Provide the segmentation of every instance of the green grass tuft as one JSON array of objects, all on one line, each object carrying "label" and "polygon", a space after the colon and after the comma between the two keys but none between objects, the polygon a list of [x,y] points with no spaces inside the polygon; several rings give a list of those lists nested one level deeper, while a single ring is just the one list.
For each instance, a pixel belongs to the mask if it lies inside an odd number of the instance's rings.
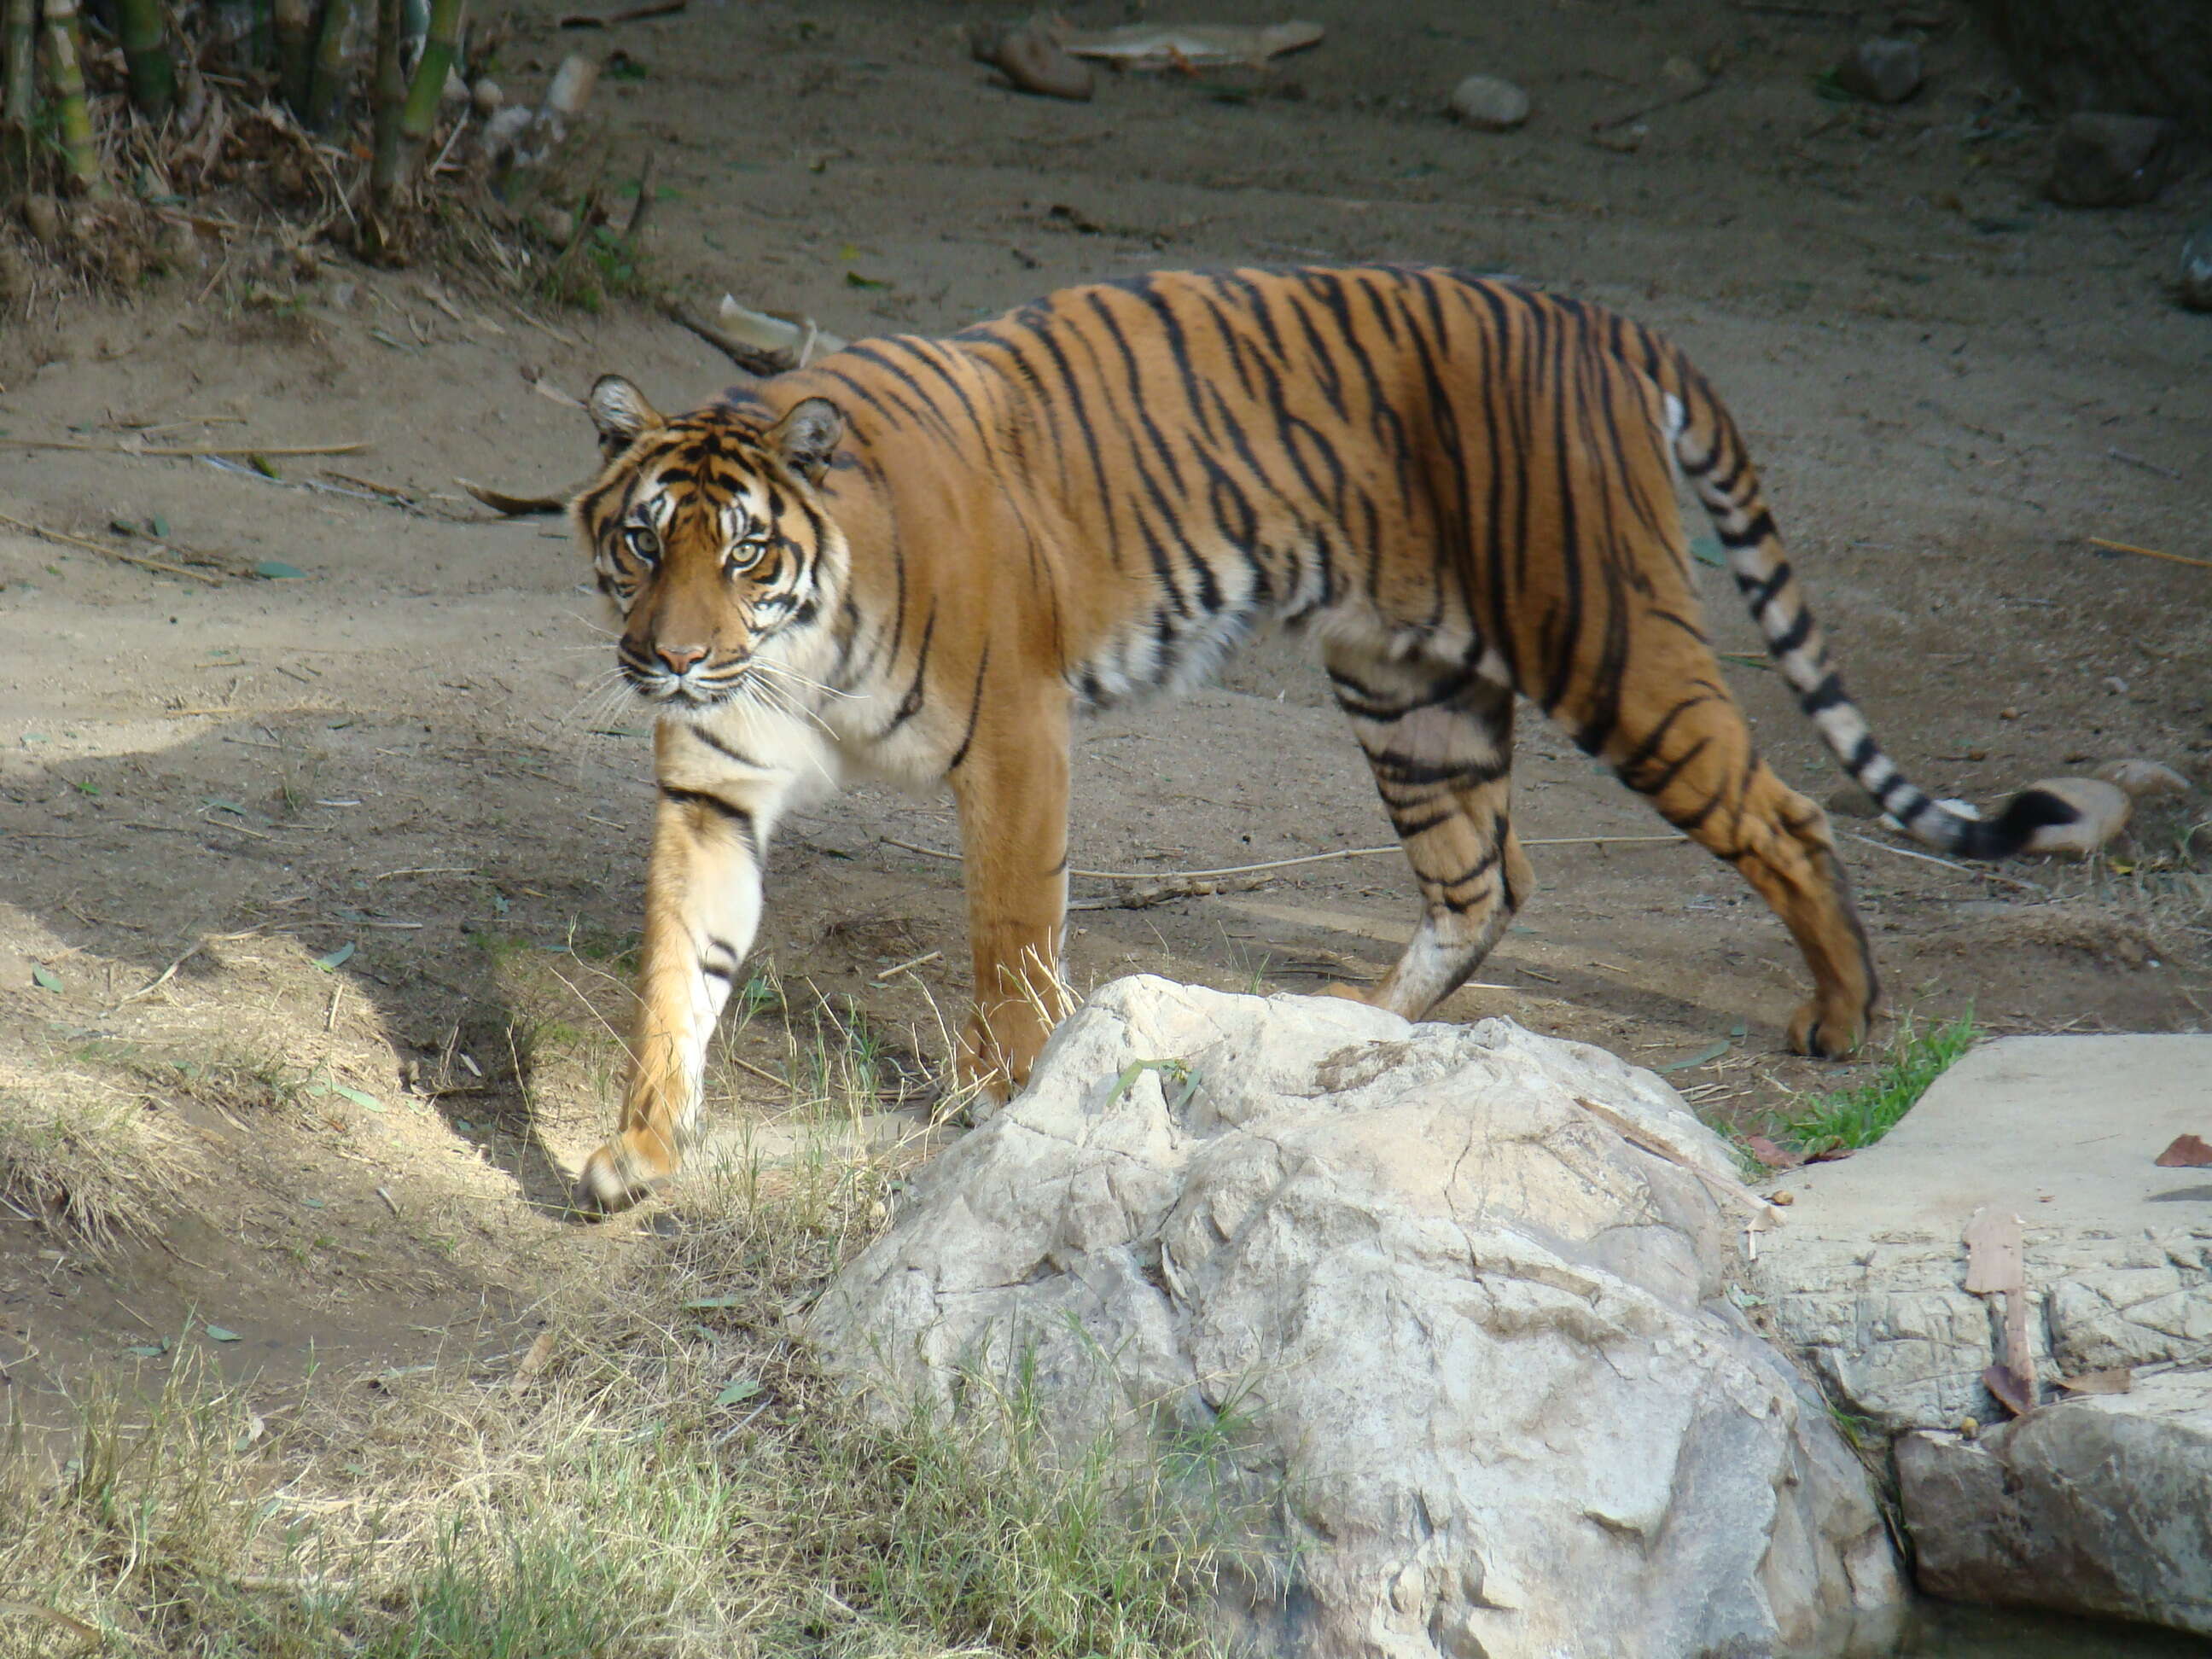
[{"label": "green grass tuft", "polygon": [[1840,1148],[1856,1150],[1877,1143],[1911,1109],[1935,1080],[1975,1043],[1978,1035],[1970,1012],[1922,1033],[1909,1017],[1901,1023],[1889,1053],[1870,1081],[1850,1091],[1802,1098],[1795,1113],[1781,1117],[1779,1126],[1809,1156]]}]

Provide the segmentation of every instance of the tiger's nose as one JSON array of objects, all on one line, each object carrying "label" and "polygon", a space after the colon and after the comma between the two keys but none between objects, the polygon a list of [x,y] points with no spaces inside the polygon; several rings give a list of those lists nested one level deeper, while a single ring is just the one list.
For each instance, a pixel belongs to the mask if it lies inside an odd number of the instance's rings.
[{"label": "tiger's nose", "polygon": [[672,672],[680,674],[705,659],[708,653],[708,647],[703,645],[673,646],[656,643],[655,653]]}]

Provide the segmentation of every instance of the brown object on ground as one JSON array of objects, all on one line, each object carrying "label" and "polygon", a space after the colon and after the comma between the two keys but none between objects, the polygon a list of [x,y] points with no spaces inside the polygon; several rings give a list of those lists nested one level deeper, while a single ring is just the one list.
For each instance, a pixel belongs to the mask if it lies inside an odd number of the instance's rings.
[{"label": "brown object on ground", "polygon": [[1855,96],[1883,105],[1900,104],[1919,88],[1925,76],[1922,52],[1917,40],[1878,37],[1858,43],[1835,67],[1837,84]]},{"label": "brown object on ground", "polygon": [[1975,0],[1976,10],[2020,77],[2052,110],[2118,109],[2168,117],[2203,137],[2212,137],[2212,9],[2197,0]]},{"label": "brown object on ground", "polygon": [[1088,101],[1093,95],[1095,77],[1090,67],[1062,49],[1050,30],[1034,22],[1007,28],[979,24],[970,33],[970,51],[975,58],[999,69],[1014,87],[1022,91],[1075,101]]},{"label": "brown object on ground", "polygon": [[1061,49],[1076,56],[1103,60],[1127,70],[1195,69],[1262,64],[1273,58],[1312,46],[1323,39],[1324,28],[1313,22],[1290,21],[1273,25],[1199,24],[1167,25],[1134,24],[1061,36]]},{"label": "brown object on ground", "polygon": [[2176,1138],[2154,1161],[2155,1166],[2165,1168],[2197,1168],[2212,1167],[2212,1146],[2199,1136],[2185,1133]]},{"label": "brown object on ground", "polygon": [[2051,172],[2045,189],[2051,199],[2063,205],[2084,207],[2131,205],[2153,200],[2165,184],[2172,160],[2173,125],[2158,118],[2083,112],[2063,122],[2054,139]]},{"label": "brown object on ground", "polygon": [[2038,1398],[2034,1358],[2028,1332],[2022,1224],[2018,1217],[1985,1208],[1976,1211],[1963,1236],[1969,1255],[1964,1287],[1969,1293],[2004,1297],[2005,1360],[1986,1370],[1984,1385],[2017,1417],[2033,1410]]}]

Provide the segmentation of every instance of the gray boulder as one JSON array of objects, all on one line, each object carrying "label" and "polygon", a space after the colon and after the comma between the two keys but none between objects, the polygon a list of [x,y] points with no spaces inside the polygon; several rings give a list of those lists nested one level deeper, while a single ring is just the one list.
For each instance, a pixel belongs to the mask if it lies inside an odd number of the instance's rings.
[{"label": "gray boulder", "polygon": [[1899,1577],[1866,1478],[1815,1395],[1748,1326],[1731,1299],[1740,1210],[1729,1154],[1662,1081],[1595,1048],[1534,1036],[1506,1020],[1421,1027],[1347,1000],[1232,996],[1144,977],[1110,984],[1059,1030],[1024,1094],[927,1168],[888,1231],[842,1273],[806,1322],[817,1352],[890,1413],[921,1401],[944,1413],[1020,1384],[1071,1456],[1111,1438],[1139,1467],[1164,1434],[1238,1425],[1225,1441],[1243,1490],[1273,1494],[1272,1571],[1224,1595],[1224,1633],[1307,1659],[1526,1659],[1838,1653],[1899,1609]]},{"label": "gray boulder", "polygon": [[1953,1434],[1915,1433],[1897,1448],[1903,1510],[1916,1546],[1921,1588],[1954,1599],[2112,1615],[2212,1636],[2212,1392],[2202,1377],[2169,1373],[2142,1380],[2129,1395],[2081,1399],[2042,1409],[1971,1441]]},{"label": "gray boulder", "polygon": [[1920,88],[1925,75],[1921,48],[1916,41],[1897,38],[1874,38],[1859,42],[1836,66],[1836,82],[1854,96],[1885,105],[1901,103]]},{"label": "gray boulder", "polygon": [[2065,205],[2088,207],[2135,204],[2153,200],[2166,182],[2172,155],[2173,124],[2156,118],[2083,112],[2068,117],[2057,132],[2047,191],[2052,200]]}]

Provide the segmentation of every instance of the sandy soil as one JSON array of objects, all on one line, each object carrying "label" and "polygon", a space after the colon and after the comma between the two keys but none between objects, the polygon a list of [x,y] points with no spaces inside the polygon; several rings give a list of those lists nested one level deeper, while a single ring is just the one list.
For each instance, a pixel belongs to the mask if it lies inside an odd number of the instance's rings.
[{"label": "sandy soil", "polygon": [[[2139,755],[2179,768],[2195,793],[2145,810],[2109,864],[1976,874],[1908,858],[1866,820],[1838,821],[1895,1007],[2007,1030],[2206,1030],[2206,787],[2212,774],[2212,572],[2090,549],[2090,535],[2203,556],[2212,511],[2212,319],[2180,312],[2166,290],[2181,231],[2212,205],[2201,173],[2149,209],[2069,214],[2035,199],[2043,140],[1972,40],[1940,33],[1929,88],[1899,110],[1838,109],[1812,88],[1848,33],[1788,9],[1577,0],[1483,12],[1443,0],[1303,4],[1330,39],[1267,76],[1108,79],[1089,105],[1046,103],[995,86],[957,38],[975,5],[695,3],[686,15],[565,37],[528,3],[506,79],[529,92],[572,46],[629,58],[603,91],[622,172],[659,153],[659,274],[702,301],[727,289],[848,332],[947,329],[1062,283],[1164,265],[1407,258],[1508,270],[1632,311],[1687,344],[1746,424],[1811,592],[1879,732],[1918,781],[1984,802],[2052,771]],[[207,584],[0,529],[0,1053],[19,1084],[120,1098],[163,1148],[162,1238],[98,1255],[55,1217],[0,1212],[0,1376],[31,1416],[51,1416],[70,1376],[209,1321],[238,1337],[218,1352],[281,1389],[317,1368],[351,1382],[459,1351],[488,1359],[527,1343],[532,1297],[551,1275],[620,1254],[638,1225],[574,1226],[553,1201],[611,1112],[624,950],[634,937],[650,792],[644,718],[594,691],[610,657],[580,558],[549,525],[485,522],[453,479],[557,488],[589,465],[583,417],[532,392],[619,368],[672,408],[711,393],[728,374],[704,347],[647,314],[526,314],[467,280],[331,265],[286,307],[255,311],[213,249],[204,274],[125,302],[41,299],[0,332],[0,427],[11,437],[206,443],[363,441],[362,454],[279,462],[280,482],[188,462],[0,447],[0,514],[77,535],[161,518],[172,544],[304,574]],[[1729,873],[1681,845],[1538,846],[1541,892],[1449,1019],[1500,1013],[1664,1066],[1718,1118],[1855,1076],[1780,1054],[1802,972],[1782,929]],[[1167,873],[1388,842],[1370,782],[1314,669],[1288,646],[1262,646],[1218,689],[1088,726],[1078,764],[1078,864]],[[733,1042],[721,1111],[733,1121],[787,1109],[770,1075],[832,1006],[896,1060],[939,1054],[933,1010],[964,996],[955,870],[893,843],[954,845],[947,806],[862,792],[799,820],[775,854],[763,951],[784,987]],[[1072,966],[1085,983],[1141,969],[1229,987],[1302,989],[1382,969],[1414,914],[1403,862],[1389,855],[1300,866],[1255,890],[1080,915]],[[1533,720],[1517,775],[1524,836],[1660,834],[1644,805]],[[1784,773],[1824,796],[1838,778],[1767,672],[1743,662],[1736,682]],[[1527,85],[1538,114],[1518,135],[1471,133],[1438,113],[1456,77],[1480,69]],[[1674,56],[1716,71],[1714,89],[1589,142],[1590,125],[1676,93]],[[410,494],[415,507],[314,489],[327,467]],[[1716,579],[1722,644],[1752,653],[1757,637]]]}]

